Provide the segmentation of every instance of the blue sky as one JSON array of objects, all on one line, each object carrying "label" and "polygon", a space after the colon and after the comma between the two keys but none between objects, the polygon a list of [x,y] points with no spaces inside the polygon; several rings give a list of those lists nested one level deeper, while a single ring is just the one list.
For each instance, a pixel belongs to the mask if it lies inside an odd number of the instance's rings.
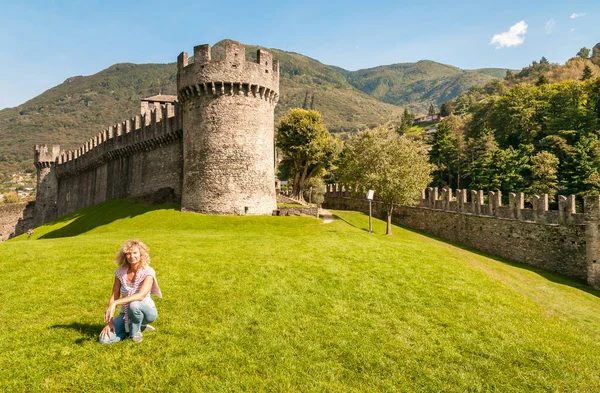
[{"label": "blue sky", "polygon": [[487,67],[501,67],[519,69],[544,56],[552,62],[564,62],[584,46],[591,47],[600,41],[600,1],[456,1],[328,1],[283,2],[279,1],[177,1],[90,1],[76,0],[14,1],[0,0],[0,109],[16,106],[75,75],[91,75],[119,62],[148,63],[173,63],[181,51],[193,52],[193,45],[217,42],[227,37],[245,43],[301,53],[323,62],[350,70],[427,59],[468,69]]}]

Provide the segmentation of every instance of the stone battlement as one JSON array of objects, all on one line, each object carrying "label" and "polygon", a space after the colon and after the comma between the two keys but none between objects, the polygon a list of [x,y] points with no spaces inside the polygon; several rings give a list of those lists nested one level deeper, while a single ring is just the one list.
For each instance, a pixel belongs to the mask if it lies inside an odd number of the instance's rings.
[{"label": "stone battlement", "polygon": [[[549,210],[549,198],[547,194],[531,196],[532,208],[525,208],[525,193],[509,193],[509,205],[503,205],[501,191],[488,191],[486,204],[486,193],[482,190],[470,190],[462,189],[456,190],[444,188],[440,190],[436,187],[431,187],[423,190],[416,207],[493,217],[545,224],[570,224],[579,225],[584,223],[584,213],[577,213],[576,208],[575,195],[566,196],[558,195],[558,210]],[[339,184],[329,184],[326,190],[326,196],[335,197],[351,197],[352,193],[349,187]]]},{"label": "stone battlement", "polygon": [[181,138],[181,116],[177,107],[169,104],[144,115],[140,115],[109,127],[87,141],[77,149],[61,153],[56,159],[56,175],[58,179],[95,168],[110,160],[120,157],[129,156],[141,151],[153,149],[158,146],[171,143]]},{"label": "stone battlement", "polygon": [[43,168],[47,168],[54,163],[61,153],[60,145],[53,145],[49,146],[44,144],[45,145],[34,145],[34,165],[39,169]]},{"label": "stone battlement", "polygon": [[257,61],[246,61],[245,45],[234,42],[227,42],[225,50],[225,59],[216,61],[211,60],[210,44],[195,46],[193,62],[189,61],[187,52],[182,52],[178,57],[178,93],[179,101],[183,102],[192,97],[199,95],[240,95],[251,96],[267,100],[275,104],[279,97],[279,62],[273,58],[271,53],[263,49],[257,49]]}]

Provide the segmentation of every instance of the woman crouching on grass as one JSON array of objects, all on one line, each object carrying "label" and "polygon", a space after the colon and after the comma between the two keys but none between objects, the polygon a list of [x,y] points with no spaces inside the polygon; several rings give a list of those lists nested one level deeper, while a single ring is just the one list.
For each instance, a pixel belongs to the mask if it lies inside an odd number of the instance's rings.
[{"label": "woman crouching on grass", "polygon": [[[158,286],[154,269],[149,266],[150,260],[148,247],[140,241],[134,240],[128,240],[118,252],[115,259],[118,266],[115,275],[112,293],[109,303],[104,315],[104,319],[107,324],[100,333],[99,342],[106,344],[113,343],[123,340],[128,334],[136,344],[142,341],[142,331],[154,331],[153,327],[147,324],[157,319],[158,314],[154,302],[150,296],[151,293],[162,298],[161,292]],[[120,305],[122,310],[119,315],[113,319],[116,307]]]}]

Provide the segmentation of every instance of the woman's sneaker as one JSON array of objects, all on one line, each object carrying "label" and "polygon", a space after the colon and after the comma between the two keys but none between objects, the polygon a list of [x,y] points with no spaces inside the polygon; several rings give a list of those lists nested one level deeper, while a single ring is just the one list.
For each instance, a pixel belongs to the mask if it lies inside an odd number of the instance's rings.
[{"label": "woman's sneaker", "polygon": [[142,325],[141,327],[141,331],[144,332],[149,332],[157,330],[151,325],[147,324],[148,325]]},{"label": "woman's sneaker", "polygon": [[135,343],[137,343],[141,342],[143,338],[142,339],[142,335],[141,333],[137,335],[132,337],[132,341]]}]

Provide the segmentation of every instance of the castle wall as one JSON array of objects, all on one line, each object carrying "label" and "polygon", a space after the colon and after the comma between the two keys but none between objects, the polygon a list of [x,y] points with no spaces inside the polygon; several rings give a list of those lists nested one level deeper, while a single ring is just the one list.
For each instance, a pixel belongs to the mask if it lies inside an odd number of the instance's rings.
[{"label": "castle wall", "polygon": [[225,60],[211,62],[209,45],[195,46],[194,63],[188,64],[186,52],[178,57],[178,81],[179,101],[182,105],[184,132],[183,151],[184,159],[182,201],[182,209],[212,214],[271,214],[276,208],[274,165],[274,108],[278,99],[279,67],[268,51],[258,50],[256,62],[246,62],[244,45],[230,42],[226,47]]},{"label": "castle wall", "polygon": [[56,161],[54,168],[57,184],[57,217],[110,199],[144,197],[169,187],[177,198],[181,197],[183,159],[181,117],[175,107],[168,105],[152,112],[110,127],[74,151],[62,152]]},{"label": "castle wall", "polygon": [[[577,279],[589,281],[586,248],[586,225],[582,214],[571,212],[570,216],[553,212],[542,215],[543,205],[537,212],[533,209],[522,209],[520,218],[515,218],[515,209],[509,206],[495,206],[494,196],[490,199],[491,203],[483,204],[483,197],[470,203],[464,199],[459,202],[447,197],[448,191],[439,200],[431,188],[428,196],[423,198],[417,206],[396,206],[393,213],[392,222],[399,225],[414,229],[465,245],[481,251]],[[331,186],[325,196],[324,208],[368,212],[368,200],[350,198],[347,192]],[[386,220],[386,214],[382,203],[375,201],[373,205],[374,216]],[[547,223],[554,220],[562,223]]]},{"label": "castle wall", "polygon": [[11,238],[26,232],[29,228],[33,228],[34,224],[34,202],[25,202],[21,203],[0,204],[0,241],[4,241]]},{"label": "castle wall", "polygon": [[177,199],[182,202],[182,209],[215,214],[271,214],[276,208],[274,165],[274,108],[278,100],[279,78],[279,65],[268,51],[258,49],[256,61],[245,61],[245,46],[231,42],[226,45],[225,59],[211,62],[210,45],[202,45],[194,48],[194,62],[189,62],[185,51],[178,58],[178,100],[181,105],[154,104],[151,111],[148,102],[142,102],[142,114],[106,129],[74,150],[66,152],[60,150],[60,146],[35,145],[35,162],[38,169],[38,198],[34,215],[37,226],[60,216],[110,199],[144,197],[152,200]]}]

